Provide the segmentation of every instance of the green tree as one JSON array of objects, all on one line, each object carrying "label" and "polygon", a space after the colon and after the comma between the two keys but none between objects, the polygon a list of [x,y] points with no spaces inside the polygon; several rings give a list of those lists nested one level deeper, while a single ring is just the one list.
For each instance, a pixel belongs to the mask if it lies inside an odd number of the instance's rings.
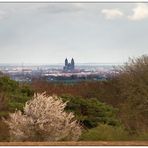
[{"label": "green tree", "polygon": [[77,118],[86,128],[90,128],[95,127],[99,124],[98,123],[108,124],[109,125],[116,126],[120,124],[119,120],[118,120],[116,115],[118,110],[119,109],[114,108],[111,106],[101,102],[94,98],[86,99],[78,97],[68,96],[62,96],[62,97],[64,101],[68,101],[66,109],[74,112]]}]

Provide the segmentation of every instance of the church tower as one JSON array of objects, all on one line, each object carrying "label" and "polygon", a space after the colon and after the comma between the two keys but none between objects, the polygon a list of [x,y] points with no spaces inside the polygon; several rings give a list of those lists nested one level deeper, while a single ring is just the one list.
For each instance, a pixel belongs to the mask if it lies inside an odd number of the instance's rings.
[{"label": "church tower", "polygon": [[71,67],[73,71],[75,69],[75,65],[73,57],[71,60]]},{"label": "church tower", "polygon": [[68,63],[68,59],[66,57],[65,62],[65,66],[63,68],[64,71],[68,72],[72,72],[75,68],[75,63],[73,58],[71,59],[71,63]]},{"label": "church tower", "polygon": [[68,66],[68,61],[66,57],[65,62],[65,66]]}]

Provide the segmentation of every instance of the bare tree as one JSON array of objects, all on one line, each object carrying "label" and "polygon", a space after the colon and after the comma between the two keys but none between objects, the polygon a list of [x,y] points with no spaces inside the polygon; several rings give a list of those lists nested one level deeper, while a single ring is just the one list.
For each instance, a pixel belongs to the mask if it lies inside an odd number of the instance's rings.
[{"label": "bare tree", "polygon": [[122,98],[123,102],[120,107],[120,116],[127,128],[137,132],[142,131],[148,131],[148,85],[148,58],[147,54],[142,56],[134,59],[130,59],[129,62],[122,66],[119,72],[119,76],[118,79],[119,83],[118,87],[120,88],[120,97]]}]

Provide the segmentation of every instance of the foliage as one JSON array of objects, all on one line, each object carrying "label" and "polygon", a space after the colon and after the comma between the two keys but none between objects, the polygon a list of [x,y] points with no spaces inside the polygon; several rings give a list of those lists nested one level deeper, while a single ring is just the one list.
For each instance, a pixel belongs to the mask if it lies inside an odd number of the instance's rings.
[{"label": "foliage", "polygon": [[8,142],[9,140],[9,132],[8,127],[0,118],[0,141],[4,141]]},{"label": "foliage", "polygon": [[148,56],[145,55],[135,59],[130,59],[130,61],[120,68],[120,70],[118,75],[116,78],[118,81],[118,86],[120,89],[121,90],[120,97],[123,101],[121,102],[119,106],[120,110],[120,117],[126,127],[127,128],[132,132],[141,132],[146,131],[148,132],[148,85]]},{"label": "foliage", "polygon": [[0,75],[0,141],[8,141],[9,137],[8,130],[8,128],[4,122],[2,122],[1,117],[8,117],[9,113],[10,112],[14,112],[16,109],[23,110],[23,108],[25,104],[26,101],[30,99],[33,95],[33,90],[26,84],[21,84],[21,85],[17,82],[4,75]]},{"label": "foliage", "polygon": [[130,140],[130,138],[127,131],[124,131],[126,130],[122,127],[121,126],[115,127],[105,124],[101,124],[99,125],[95,128],[89,129],[88,131],[84,131],[81,136],[80,139],[81,140],[88,141],[92,141],[107,140],[105,141],[110,140]]},{"label": "foliage", "polygon": [[30,99],[33,95],[33,90],[27,85],[21,85],[17,82],[13,80],[12,80],[8,77],[6,76],[2,76],[4,77],[0,77],[0,103],[1,101],[0,106],[0,113],[6,111],[6,112],[10,111],[11,112],[15,111],[15,109],[19,109],[22,110],[24,105],[26,101]]},{"label": "foliage", "polygon": [[73,113],[68,113],[64,111],[64,107],[65,108],[67,103],[62,101],[62,99],[57,97],[58,96],[48,96],[44,93],[40,94],[34,95],[33,99],[29,101],[27,101],[24,108],[24,112],[18,111],[15,112],[10,114],[10,119],[4,121],[9,126],[10,130],[11,141],[50,141],[69,140],[77,140],[81,134],[81,128],[75,119]]},{"label": "foliage", "polygon": [[115,107],[117,107],[117,106],[120,102],[121,101],[119,95],[120,97],[120,90],[116,79],[112,80],[113,79],[110,79],[106,81],[99,81],[85,82],[81,82],[73,84],[66,84],[62,83],[58,84],[48,82],[40,80],[34,80],[31,85],[33,89],[37,92],[42,92],[46,91],[47,93],[47,94],[51,95],[55,94],[59,96],[64,95],[70,95],[76,97],[80,97],[88,99],[93,98],[95,98],[102,102],[112,105]]},{"label": "foliage", "polygon": [[73,111],[75,114],[77,118],[83,125],[84,126],[88,128],[96,127],[98,124],[99,123],[107,124],[109,125],[118,126],[120,124],[119,120],[118,120],[116,115],[118,110],[110,105],[108,105],[99,101],[98,100],[93,98],[87,99],[86,99],[79,97],[67,96],[66,94],[65,96],[63,95],[62,97],[64,101],[68,101],[66,109],[69,111]]}]

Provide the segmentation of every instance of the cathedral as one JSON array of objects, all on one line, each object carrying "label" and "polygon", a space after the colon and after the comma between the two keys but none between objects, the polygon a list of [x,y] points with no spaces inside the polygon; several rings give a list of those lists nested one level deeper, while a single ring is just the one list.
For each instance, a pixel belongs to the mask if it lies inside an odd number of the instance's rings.
[{"label": "cathedral", "polygon": [[65,60],[65,67],[64,65],[63,70],[67,72],[67,71],[71,71],[70,72],[74,70],[75,69],[75,65],[73,57],[71,60],[71,63],[68,63],[67,57]]}]

